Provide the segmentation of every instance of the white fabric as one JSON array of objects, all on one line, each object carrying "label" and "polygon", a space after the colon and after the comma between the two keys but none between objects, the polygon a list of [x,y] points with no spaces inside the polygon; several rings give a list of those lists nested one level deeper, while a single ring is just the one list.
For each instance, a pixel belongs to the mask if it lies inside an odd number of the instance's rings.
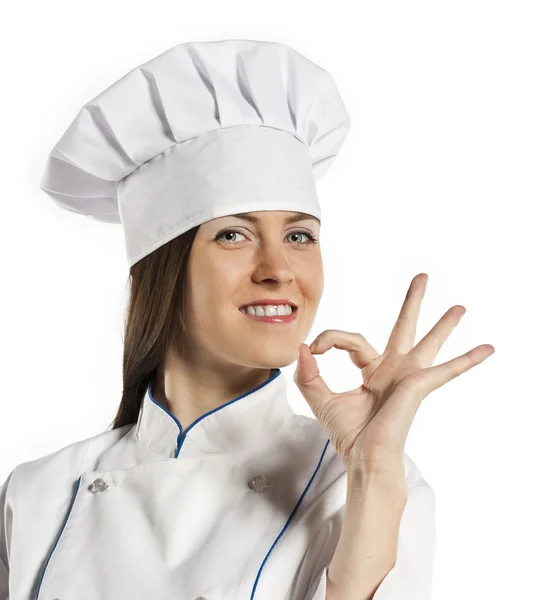
[{"label": "white fabric", "polygon": [[[317,419],[295,414],[288,402],[284,375],[278,368],[266,382],[246,394],[202,416],[184,431],[174,416],[152,398],[150,387],[145,395],[137,422],[72,444],[46,456],[16,466],[0,488],[0,600],[69,600],[73,599],[112,600],[325,600],[326,569],[331,562],[342,527],[346,496],[346,470]],[[397,563],[376,592],[375,600],[430,600],[434,546],[434,494],[411,459],[405,453],[405,473],[409,494],[401,526]],[[91,493],[90,485],[101,478],[108,488]],[[254,488],[254,477],[266,477],[268,488]]]},{"label": "white fabric", "polygon": [[290,210],[321,217],[315,182],[330,168],[350,129],[350,119],[333,79],[328,72],[285,44],[250,40],[223,40],[179,44],[128,73],[84,105],[48,156],[40,186],[60,207],[108,223],[122,223],[130,266],[178,235],[211,219],[241,212],[267,210]]},{"label": "white fabric", "polygon": [[[401,519],[399,534],[399,540],[396,564],[386,575],[374,595],[372,600],[431,600],[432,596],[434,563],[435,563],[437,538],[435,518],[435,494],[433,490],[420,474],[409,457],[405,456],[405,469],[410,460],[413,469],[408,488],[408,500]],[[305,600],[326,600],[326,568],[322,568],[318,578],[317,589],[313,583]]]}]

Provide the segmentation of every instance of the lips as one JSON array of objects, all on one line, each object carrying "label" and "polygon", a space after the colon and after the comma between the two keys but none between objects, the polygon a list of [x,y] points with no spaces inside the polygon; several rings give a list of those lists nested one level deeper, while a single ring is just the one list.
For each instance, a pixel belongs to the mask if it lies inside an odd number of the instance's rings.
[{"label": "lips", "polygon": [[294,321],[297,317],[298,308],[293,308],[291,314],[287,315],[258,316],[254,314],[252,315],[243,310],[239,310],[244,316],[250,319],[258,322],[271,323],[276,323],[280,324],[285,323],[290,323]]},{"label": "lips", "polygon": [[[280,306],[278,305],[267,305],[257,304],[255,305],[245,305],[239,308],[239,311],[245,313],[243,314],[248,314],[247,309],[248,306],[261,306],[265,308],[267,306]],[[291,314],[293,314],[297,312],[298,309],[299,308],[290,304],[291,308]],[[282,305],[284,306],[289,303],[286,303]],[[288,315],[279,315],[282,316],[290,316]],[[278,315],[270,315],[273,316],[280,316]]]},{"label": "lips", "polygon": [[241,306],[240,308],[245,308],[245,310],[247,306],[266,306],[271,305],[275,306],[284,305],[290,305],[294,310],[299,307],[292,301],[288,299],[272,300],[266,298],[262,299],[253,300]]}]

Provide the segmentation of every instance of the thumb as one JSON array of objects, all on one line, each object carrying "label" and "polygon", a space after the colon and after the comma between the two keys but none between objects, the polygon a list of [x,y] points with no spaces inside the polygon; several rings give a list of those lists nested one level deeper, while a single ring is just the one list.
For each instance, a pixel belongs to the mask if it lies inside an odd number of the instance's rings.
[{"label": "thumb", "polygon": [[297,357],[297,367],[293,377],[295,383],[310,406],[315,416],[319,419],[324,407],[335,394],[329,388],[321,376],[317,362],[306,344],[303,343],[299,345]]}]

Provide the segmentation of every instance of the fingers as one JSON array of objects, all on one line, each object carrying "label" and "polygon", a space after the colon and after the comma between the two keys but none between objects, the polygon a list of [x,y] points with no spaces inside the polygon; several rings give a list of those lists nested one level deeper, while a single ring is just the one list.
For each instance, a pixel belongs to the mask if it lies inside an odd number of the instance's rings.
[{"label": "fingers", "polygon": [[322,332],[310,346],[310,350],[315,354],[321,354],[333,347],[339,349],[348,351],[352,361],[358,368],[362,369],[381,355],[378,353],[361,334],[330,329]]},{"label": "fingers", "polygon": [[410,384],[404,380],[406,386],[411,385],[418,393],[422,393],[423,397],[438,388],[482,362],[495,351],[494,347],[489,344],[484,344],[474,348],[466,353],[447,362],[436,366],[427,368],[417,373]]},{"label": "fingers", "polygon": [[396,322],[387,343],[385,351],[394,351],[406,354],[413,348],[415,340],[416,330],[422,300],[425,292],[428,275],[425,273],[420,273],[413,278]]},{"label": "fingers", "polygon": [[320,420],[325,406],[331,398],[336,395],[328,387],[323,379],[320,375],[317,363],[306,344],[300,344],[299,349],[299,355],[297,361],[297,368],[293,376],[295,383],[310,406],[315,416]]},{"label": "fingers", "polygon": [[411,355],[416,357],[419,363],[424,367],[428,367],[432,365],[441,347],[451,334],[452,330],[456,327],[466,311],[466,308],[460,305],[456,305],[449,309],[434,326],[418,343],[410,352]]}]

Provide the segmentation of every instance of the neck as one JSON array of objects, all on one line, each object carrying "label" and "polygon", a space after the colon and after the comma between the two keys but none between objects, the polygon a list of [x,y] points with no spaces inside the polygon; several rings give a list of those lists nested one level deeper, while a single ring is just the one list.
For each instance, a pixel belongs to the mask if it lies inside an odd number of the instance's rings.
[{"label": "neck", "polygon": [[268,380],[273,374],[276,369],[262,368],[252,368],[239,365],[226,366],[217,368],[212,365],[207,365],[192,367],[177,360],[168,360],[164,368],[158,370],[157,376],[152,387],[152,396],[175,416],[185,429],[204,414],[244,394]]}]

